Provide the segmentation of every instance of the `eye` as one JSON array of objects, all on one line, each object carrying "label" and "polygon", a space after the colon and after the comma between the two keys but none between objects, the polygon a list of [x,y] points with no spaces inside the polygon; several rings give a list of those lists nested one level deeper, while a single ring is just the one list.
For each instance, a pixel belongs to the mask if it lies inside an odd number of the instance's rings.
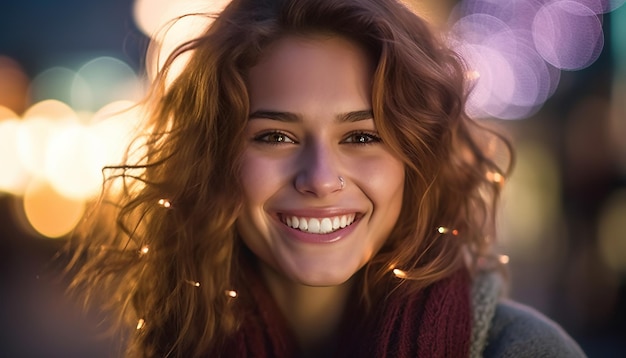
[{"label": "eye", "polygon": [[355,144],[359,144],[361,145],[378,143],[383,140],[377,135],[373,133],[367,132],[359,131],[351,133],[344,139],[343,143]]},{"label": "eye", "polygon": [[272,131],[270,132],[266,132],[256,136],[254,139],[255,141],[265,143],[272,144],[293,143],[297,143],[286,134],[282,132],[276,131]]}]

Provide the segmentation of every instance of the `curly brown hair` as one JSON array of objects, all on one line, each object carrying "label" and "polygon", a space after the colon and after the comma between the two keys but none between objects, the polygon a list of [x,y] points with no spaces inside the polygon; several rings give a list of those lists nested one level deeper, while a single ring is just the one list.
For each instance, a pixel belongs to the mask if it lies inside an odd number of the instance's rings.
[{"label": "curly brown hair", "polygon": [[[241,136],[249,114],[247,73],[270,43],[289,34],[327,33],[346,37],[364,46],[375,61],[372,101],[375,125],[383,140],[405,164],[406,177],[402,210],[398,224],[385,244],[363,270],[362,296],[367,303],[379,295],[380,283],[395,268],[402,269],[415,291],[443,278],[464,264],[473,270],[480,259],[491,256],[494,216],[501,183],[486,176],[508,176],[513,155],[508,140],[470,119],[463,110],[468,89],[463,62],[430,28],[428,24],[396,0],[233,0],[201,36],[180,46],[165,63],[146,100],[148,128],[141,141],[145,155],[138,161],[106,169],[108,183],[123,180],[124,192],[105,191],[87,225],[71,240],[73,288],[86,292],[86,299],[104,298],[105,307],[118,313],[120,327],[132,330],[140,319],[141,329],[128,335],[127,353],[132,356],[194,356],[213,351],[237,328],[237,306],[227,294],[239,278],[236,256],[241,244],[234,226],[242,206],[239,166],[244,141]],[[166,79],[175,59],[185,53],[192,54],[184,69],[171,83]],[[503,143],[509,163],[502,169],[489,146],[495,140]]]}]

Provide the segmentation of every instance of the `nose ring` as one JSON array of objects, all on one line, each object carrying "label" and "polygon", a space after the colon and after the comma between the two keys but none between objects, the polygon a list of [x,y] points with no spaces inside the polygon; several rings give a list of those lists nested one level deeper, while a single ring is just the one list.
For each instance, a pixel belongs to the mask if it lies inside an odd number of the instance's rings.
[{"label": "nose ring", "polygon": [[340,190],[344,188],[345,186],[345,181],[343,177],[342,176],[338,176],[338,178],[340,182]]}]

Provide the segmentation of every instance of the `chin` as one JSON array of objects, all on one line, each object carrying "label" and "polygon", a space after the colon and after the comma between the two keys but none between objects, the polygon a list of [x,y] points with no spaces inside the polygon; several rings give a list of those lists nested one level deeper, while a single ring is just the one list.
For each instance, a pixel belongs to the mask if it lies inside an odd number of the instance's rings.
[{"label": "chin", "polygon": [[300,272],[293,276],[293,280],[303,285],[313,287],[324,287],[339,286],[344,284],[350,280],[354,276],[356,272],[353,272],[342,274],[336,271],[334,272],[329,272],[326,268],[323,272]]}]

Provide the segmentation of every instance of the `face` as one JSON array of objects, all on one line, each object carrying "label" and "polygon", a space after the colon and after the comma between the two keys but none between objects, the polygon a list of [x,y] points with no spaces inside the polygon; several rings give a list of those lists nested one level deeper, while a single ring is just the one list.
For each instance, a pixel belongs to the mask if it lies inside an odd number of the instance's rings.
[{"label": "face", "polygon": [[241,172],[245,198],[244,209],[237,223],[238,230],[245,243],[263,264],[292,282],[313,286],[332,286],[344,283],[369,261],[384,243],[397,221],[401,208],[405,172],[403,164],[380,139],[372,117],[371,90],[373,63],[364,50],[355,43],[340,37],[286,37],[270,46],[261,60],[249,73],[250,115],[245,132],[247,142]]}]

